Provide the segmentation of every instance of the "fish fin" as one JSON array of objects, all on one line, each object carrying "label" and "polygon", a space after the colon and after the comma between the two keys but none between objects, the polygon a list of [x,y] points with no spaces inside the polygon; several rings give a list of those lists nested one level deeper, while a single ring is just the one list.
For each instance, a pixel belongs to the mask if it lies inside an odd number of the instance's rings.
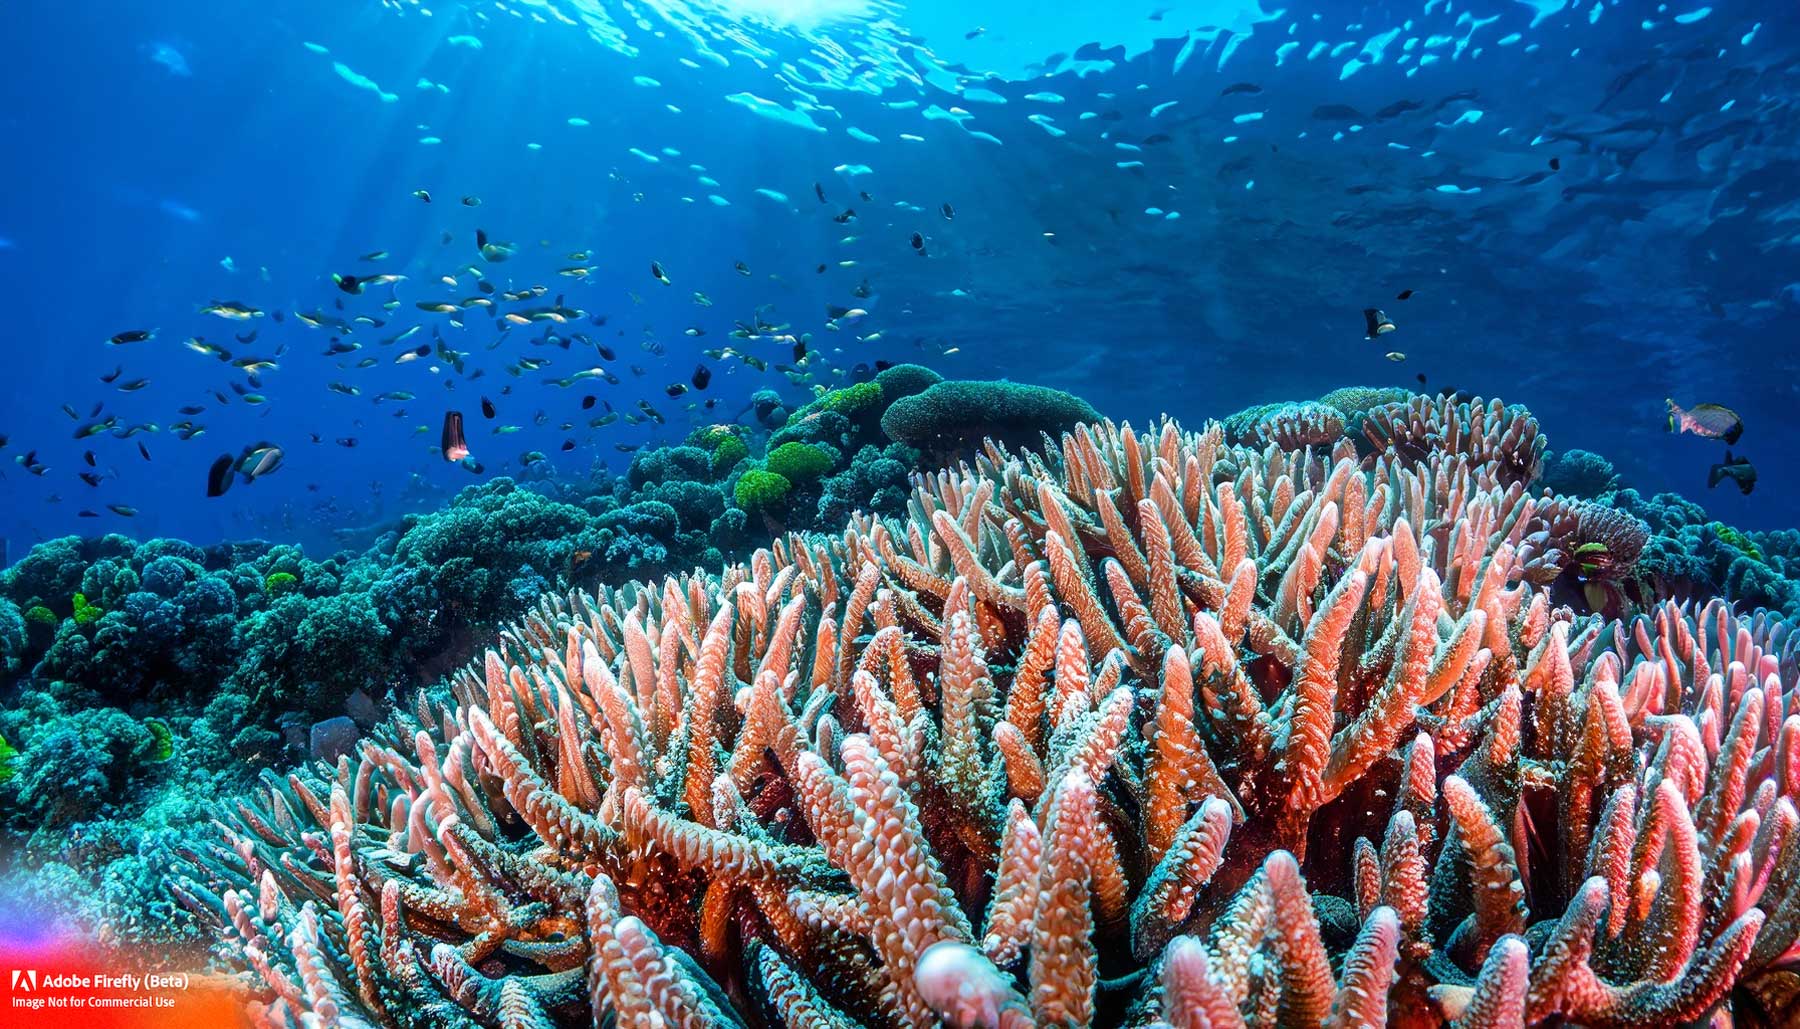
[{"label": "fish fin", "polygon": [[1736,423],[1727,431],[1723,437],[1724,441],[1728,444],[1735,444],[1742,434],[1743,428],[1741,421]]}]

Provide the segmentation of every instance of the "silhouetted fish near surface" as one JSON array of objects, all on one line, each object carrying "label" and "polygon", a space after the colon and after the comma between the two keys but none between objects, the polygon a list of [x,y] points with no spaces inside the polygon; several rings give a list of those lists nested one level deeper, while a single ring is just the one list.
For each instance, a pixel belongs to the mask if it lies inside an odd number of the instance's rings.
[{"label": "silhouetted fish near surface", "polygon": [[130,330],[116,334],[110,338],[108,342],[113,345],[121,345],[148,341],[154,338],[156,329],[148,330]]},{"label": "silhouetted fish near surface", "polygon": [[697,364],[690,378],[695,389],[705,390],[712,379],[712,371],[703,364]]}]

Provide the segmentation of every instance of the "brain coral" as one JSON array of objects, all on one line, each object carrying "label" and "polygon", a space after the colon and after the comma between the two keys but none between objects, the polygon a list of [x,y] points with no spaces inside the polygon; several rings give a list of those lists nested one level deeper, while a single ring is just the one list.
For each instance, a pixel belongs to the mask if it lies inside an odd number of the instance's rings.
[{"label": "brain coral", "polygon": [[1099,416],[1085,400],[1063,391],[1033,385],[1001,381],[950,380],[938,383],[893,403],[882,417],[880,426],[890,439],[930,451],[954,451],[976,446],[986,437],[1016,445],[1037,443],[1040,432],[1055,434],[1082,422],[1096,421]]},{"label": "brain coral", "polygon": [[1322,402],[1259,404],[1226,419],[1223,424],[1228,442],[1263,447],[1272,443],[1284,450],[1298,449],[1308,446],[1330,446],[1343,437],[1346,419],[1338,409]]},{"label": "brain coral", "polygon": [[1141,432],[1109,423],[1077,427],[1045,454],[988,447],[967,464],[918,480],[907,519],[853,518],[837,537],[787,537],[743,565],[602,592],[546,596],[479,661],[332,766],[306,767],[226,806],[220,847],[193,850],[176,895],[218,932],[259,1021],[290,1023],[683,1026],[1226,1026],[1794,1024],[1800,907],[1800,657],[1787,624],[1713,603],[1651,605],[1624,622],[1573,614],[1525,576],[1515,450],[1426,434],[1377,456],[1367,473],[1347,440],[1326,454],[1227,446],[1218,426],[1192,434],[1167,421]]}]

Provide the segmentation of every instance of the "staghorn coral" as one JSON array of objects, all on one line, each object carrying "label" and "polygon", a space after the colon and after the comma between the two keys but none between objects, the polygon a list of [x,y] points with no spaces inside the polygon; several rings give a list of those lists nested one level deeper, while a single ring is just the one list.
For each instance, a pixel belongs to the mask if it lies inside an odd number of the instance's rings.
[{"label": "staghorn coral", "polygon": [[1522,406],[1505,406],[1499,401],[1484,402],[1480,397],[1460,404],[1454,395],[1444,396],[1414,396],[1411,400],[1372,407],[1363,415],[1362,434],[1379,451],[1417,461],[1434,452],[1463,453],[1489,468],[1503,484],[1536,482],[1542,475],[1546,442],[1539,432],[1537,423]]},{"label": "staghorn coral", "polygon": [[1013,454],[991,445],[973,463],[918,480],[905,520],[854,519],[835,540],[789,537],[724,573],[544,599],[479,662],[333,766],[305,767],[230,806],[218,846],[193,852],[177,898],[221,932],[262,1023],[778,1026],[1666,1025],[1727,1013],[1740,1024],[1782,1024],[1798,1015],[1792,971],[1800,925],[1800,662],[1785,622],[1663,602],[1617,623],[1556,608],[1526,572],[1507,453],[1473,448],[1378,455],[1364,474],[1347,441],[1329,455],[1227,447],[1218,426],[1194,435],[1165,422],[1142,434],[1109,424],[1077,427],[1051,454]]}]

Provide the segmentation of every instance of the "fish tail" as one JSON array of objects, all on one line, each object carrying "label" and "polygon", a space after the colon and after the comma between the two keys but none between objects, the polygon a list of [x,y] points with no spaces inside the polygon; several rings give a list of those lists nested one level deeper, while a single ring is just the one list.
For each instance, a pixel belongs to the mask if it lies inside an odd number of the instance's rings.
[{"label": "fish tail", "polygon": [[1723,476],[1722,465],[1715,464],[1710,468],[1708,476],[1708,489],[1714,488]]}]

